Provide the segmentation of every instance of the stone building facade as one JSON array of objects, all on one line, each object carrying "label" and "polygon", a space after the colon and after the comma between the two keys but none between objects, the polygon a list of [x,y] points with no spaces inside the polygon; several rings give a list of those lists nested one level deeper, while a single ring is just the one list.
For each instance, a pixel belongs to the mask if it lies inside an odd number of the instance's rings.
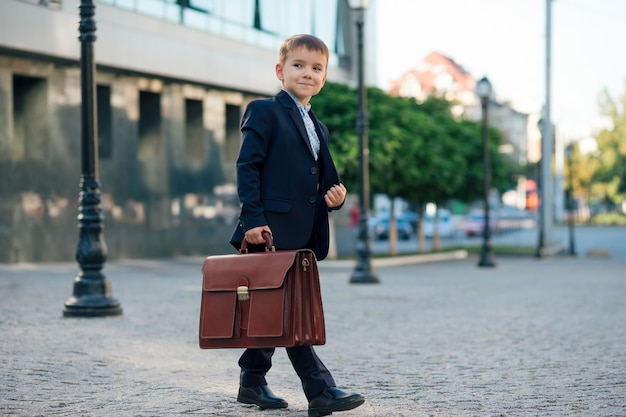
[{"label": "stone building facade", "polygon": [[[210,254],[230,252],[227,241],[239,211],[235,185],[235,161],[240,143],[239,122],[245,105],[252,99],[275,94],[280,87],[274,73],[278,47],[284,38],[298,31],[318,34],[332,49],[329,80],[353,83],[355,71],[351,66],[352,20],[345,0],[302,1],[308,5],[308,21],[295,25],[289,19],[298,13],[288,0],[261,2],[243,0],[225,1],[105,0],[96,2],[96,81],[98,168],[104,216],[104,234],[109,258]],[[3,0],[0,4],[0,262],[62,261],[73,259],[78,241],[77,218],[82,146],[81,133],[81,81],[78,30],[79,14],[74,1]],[[261,19],[276,8],[268,8],[267,3],[282,9],[282,19]],[[316,13],[330,13],[335,18],[316,24]],[[327,8],[317,9],[322,2]]]}]

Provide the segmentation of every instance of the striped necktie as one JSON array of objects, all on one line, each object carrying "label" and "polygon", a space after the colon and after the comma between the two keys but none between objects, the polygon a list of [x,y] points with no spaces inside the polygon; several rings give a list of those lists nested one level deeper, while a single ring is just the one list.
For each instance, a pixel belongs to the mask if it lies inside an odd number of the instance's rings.
[{"label": "striped necktie", "polygon": [[318,136],[316,132],[314,124],[308,113],[307,107],[300,105],[298,107],[300,110],[308,136],[315,159],[317,160],[320,149],[320,141]]}]

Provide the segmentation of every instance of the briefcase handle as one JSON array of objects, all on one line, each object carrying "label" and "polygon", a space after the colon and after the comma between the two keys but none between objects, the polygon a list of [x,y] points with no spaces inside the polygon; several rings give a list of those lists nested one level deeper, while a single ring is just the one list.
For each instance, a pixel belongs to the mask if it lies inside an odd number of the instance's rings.
[{"label": "briefcase handle", "polygon": [[[266,244],[265,251],[268,252],[275,252],[275,248],[273,244],[273,241],[272,236],[269,232],[265,231],[262,234],[262,235],[265,241],[265,246]],[[248,243],[245,237],[242,241],[241,246],[240,253],[248,253]]]}]

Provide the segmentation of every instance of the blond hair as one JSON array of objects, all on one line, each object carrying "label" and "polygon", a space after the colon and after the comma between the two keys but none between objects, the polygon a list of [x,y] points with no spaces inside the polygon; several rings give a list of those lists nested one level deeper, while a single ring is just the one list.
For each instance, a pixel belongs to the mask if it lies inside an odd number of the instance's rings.
[{"label": "blond hair", "polygon": [[284,65],[290,52],[296,49],[303,47],[309,50],[321,53],[326,59],[326,64],[328,63],[329,55],[329,50],[325,43],[320,39],[312,35],[306,34],[297,34],[299,35],[294,35],[286,39],[281,46],[279,52],[279,64]]}]

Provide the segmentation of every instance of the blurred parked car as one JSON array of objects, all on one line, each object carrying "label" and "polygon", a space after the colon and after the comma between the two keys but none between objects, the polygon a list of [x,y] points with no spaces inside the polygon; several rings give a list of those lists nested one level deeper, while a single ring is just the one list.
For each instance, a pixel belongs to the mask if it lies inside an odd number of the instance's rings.
[{"label": "blurred parked car", "polygon": [[[450,211],[446,209],[438,209],[437,212],[437,220],[438,218],[437,229],[440,237],[449,237],[453,236],[455,232],[455,228],[453,222],[452,216]],[[424,231],[424,236],[428,238],[433,238],[435,231],[435,217],[431,215],[428,215],[424,217],[423,225]]]},{"label": "blurred parked car", "polygon": [[[389,213],[384,213],[377,216],[371,217],[369,220],[369,228],[372,238],[378,240],[387,240],[389,237],[389,232],[390,218]],[[413,228],[409,220],[401,216],[396,216],[396,223],[398,235],[398,239],[403,240],[409,240],[413,234]]]},{"label": "blurred parked car", "polygon": [[404,212],[396,216],[396,218],[409,223],[412,227],[414,235],[417,231],[417,227],[419,218],[419,216],[416,212],[412,211],[404,211]]},{"label": "blurred parked car", "polygon": [[[481,236],[484,234],[485,220],[485,216],[484,211],[480,210],[481,211],[474,211],[470,212],[466,218],[465,223],[465,235],[469,237],[474,236]],[[496,217],[494,213],[490,211],[489,221],[490,227],[490,231],[493,235],[497,230],[497,221]]]}]

